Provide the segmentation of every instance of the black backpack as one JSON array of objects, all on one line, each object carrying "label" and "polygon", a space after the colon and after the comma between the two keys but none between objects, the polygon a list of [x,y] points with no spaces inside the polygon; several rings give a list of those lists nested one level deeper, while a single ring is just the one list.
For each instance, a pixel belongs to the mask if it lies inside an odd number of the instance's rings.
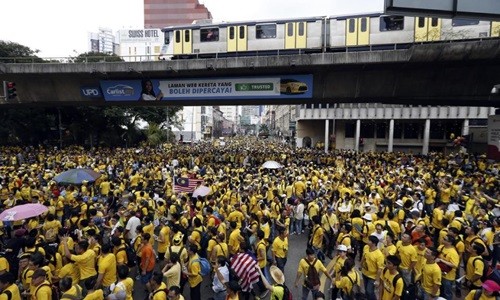
[{"label": "black backpack", "polygon": [[127,266],[131,268],[137,265],[137,255],[135,251],[132,246],[131,246],[126,243],[124,247],[123,246],[118,249],[117,253],[121,251],[125,251],[127,258]]},{"label": "black backpack", "polygon": [[[402,279],[403,285],[402,294],[400,298],[402,300],[414,300],[415,298],[413,285],[411,289],[409,288],[407,288],[406,284],[400,273],[398,272],[399,273],[395,276],[394,276],[392,284],[395,292],[397,281],[400,279]],[[386,267],[383,271],[383,274],[385,274],[388,270]]]},{"label": "black backpack", "polygon": [[284,289],[284,293],[282,299],[278,299],[277,295],[276,297],[275,295],[272,300],[293,300],[292,294],[290,292],[287,286],[283,284],[276,284],[273,286],[278,287],[282,287]]},{"label": "black backpack", "polygon": [[476,257],[472,262],[473,267],[475,268],[476,261],[479,260],[483,262],[483,273],[480,279],[483,282],[489,279],[490,274],[492,273],[492,269],[488,263],[481,257]]},{"label": "black backpack", "polygon": [[199,249],[201,257],[206,257],[207,255],[206,250],[208,247],[209,242],[211,238],[211,237],[207,231],[205,230],[201,231],[197,229],[193,230],[199,233],[201,238],[200,242],[200,246],[201,248]]}]

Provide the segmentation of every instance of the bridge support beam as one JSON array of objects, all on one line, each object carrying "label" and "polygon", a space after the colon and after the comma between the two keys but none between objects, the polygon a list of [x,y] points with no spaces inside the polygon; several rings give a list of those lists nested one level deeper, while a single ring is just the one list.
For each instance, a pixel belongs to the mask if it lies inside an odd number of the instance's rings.
[{"label": "bridge support beam", "polygon": [[361,120],[357,118],[356,123],[355,141],[355,151],[359,151],[360,138],[360,134]]},{"label": "bridge support beam", "polygon": [[389,134],[388,147],[387,151],[389,152],[393,152],[394,134],[394,119],[390,119],[389,124]]},{"label": "bridge support beam", "polygon": [[430,126],[431,122],[429,118],[425,120],[424,131],[423,144],[422,149],[422,153],[423,155],[427,155],[429,151],[430,132]]},{"label": "bridge support beam", "polygon": [[324,149],[325,153],[328,153],[329,145],[329,121],[327,118],[325,121],[325,126],[324,143]]}]

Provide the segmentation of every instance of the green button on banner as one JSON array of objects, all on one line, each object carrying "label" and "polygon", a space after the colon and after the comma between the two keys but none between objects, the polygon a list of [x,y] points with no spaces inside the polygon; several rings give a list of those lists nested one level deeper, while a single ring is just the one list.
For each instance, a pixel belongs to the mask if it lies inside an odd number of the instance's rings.
[{"label": "green button on banner", "polygon": [[249,91],[273,91],[274,89],[274,84],[272,83],[239,83],[235,84],[235,90],[238,91],[242,92]]}]

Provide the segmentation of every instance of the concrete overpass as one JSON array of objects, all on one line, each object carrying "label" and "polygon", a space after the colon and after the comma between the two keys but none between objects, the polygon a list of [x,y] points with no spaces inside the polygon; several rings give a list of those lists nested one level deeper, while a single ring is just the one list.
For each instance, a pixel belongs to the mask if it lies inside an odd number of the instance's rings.
[{"label": "concrete overpass", "polygon": [[[238,104],[279,104],[355,102],[368,102],[432,105],[473,106],[498,106],[500,98],[489,95],[493,86],[500,83],[500,39],[470,41],[422,44],[415,44],[405,49],[394,50],[266,56],[175,60],[171,61],[139,62],[59,63],[34,63],[0,64],[0,80],[16,81],[19,98],[15,100],[0,101],[0,105],[143,105],[145,102],[107,102],[102,98],[89,98],[82,95],[81,88],[87,86],[99,86],[100,80],[124,80],[150,78],[167,79],[260,76],[279,74],[313,74],[312,99],[249,99],[235,100],[211,99],[211,105]],[[206,105],[206,100],[193,99],[174,102],[164,101],[151,103],[151,105]]]}]

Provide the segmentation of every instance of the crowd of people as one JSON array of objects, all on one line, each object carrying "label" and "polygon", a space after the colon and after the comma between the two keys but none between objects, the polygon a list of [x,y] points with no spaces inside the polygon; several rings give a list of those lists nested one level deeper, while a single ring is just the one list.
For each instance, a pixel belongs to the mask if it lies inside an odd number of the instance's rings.
[{"label": "crowd of people", "polygon": [[[190,299],[265,299],[288,300],[292,286],[302,287],[300,299],[324,299],[328,292],[331,299],[356,299],[363,295],[368,299],[462,299],[494,299],[500,291],[500,275],[496,267],[499,260],[500,204],[499,163],[487,161],[486,157],[463,153],[452,154],[434,153],[425,156],[400,153],[359,153],[340,149],[329,153],[309,149],[292,149],[283,144],[249,138],[233,138],[222,146],[205,143],[193,145],[164,145],[160,148],[115,149],[72,147],[63,149],[0,147],[0,203],[2,211],[27,203],[41,203],[49,209],[46,213],[27,220],[1,222],[0,299],[28,299],[51,300],[56,294],[62,299],[134,299],[134,289],[143,289],[149,300],[182,299],[189,294]],[[53,179],[57,174],[72,168],[90,168],[101,174],[97,180],[75,184],[62,184]],[[305,254],[297,266],[287,264],[290,235],[306,235]],[[203,280],[211,282],[212,295],[200,295]],[[283,167],[274,169],[263,168],[261,164],[270,160],[278,161]],[[295,280],[285,280],[285,270],[297,270]],[[206,192],[194,197],[191,192],[202,186],[207,187]],[[330,289],[325,288],[325,280],[332,283]]]}]

